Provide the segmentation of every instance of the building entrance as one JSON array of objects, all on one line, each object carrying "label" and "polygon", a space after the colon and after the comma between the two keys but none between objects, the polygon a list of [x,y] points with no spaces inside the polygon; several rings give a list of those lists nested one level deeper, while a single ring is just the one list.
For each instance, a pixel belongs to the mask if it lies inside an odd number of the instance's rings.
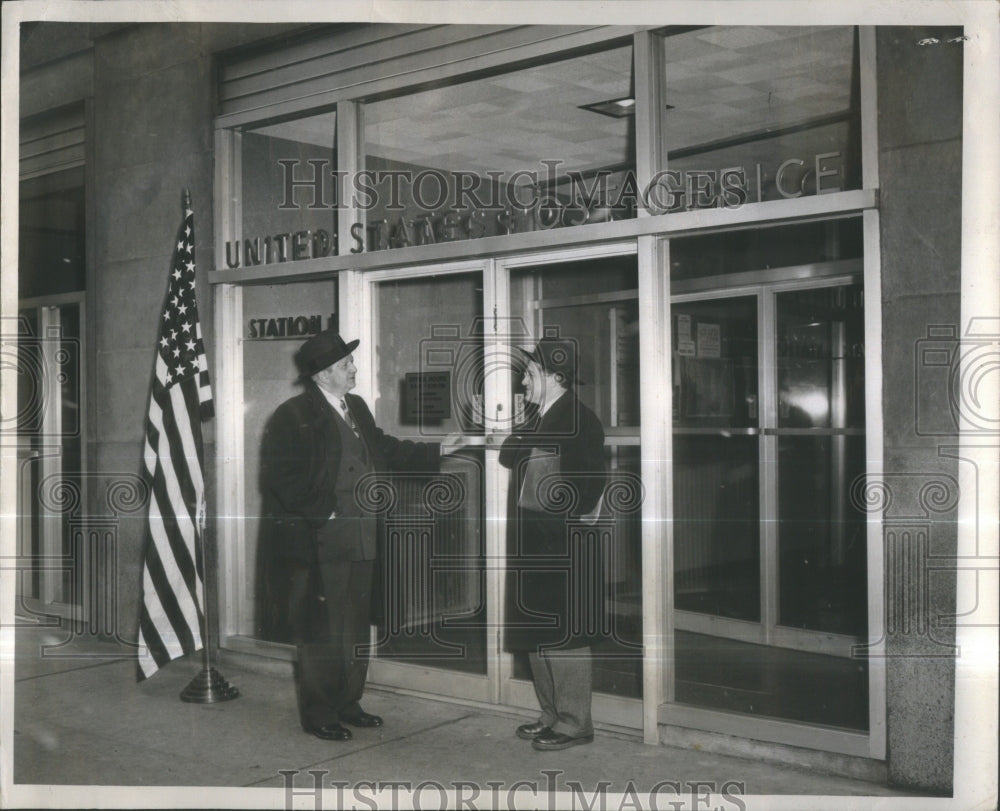
[{"label": "building entrance", "polygon": [[50,303],[22,307],[19,313],[17,358],[18,382],[18,539],[20,611],[31,621],[42,622],[53,615],[82,619],[88,596],[86,533],[80,519],[86,511],[83,473],[85,452],[82,434],[83,385],[82,364],[82,325],[83,293],[51,297]]},{"label": "building entrance", "polygon": [[642,666],[641,557],[637,270],[633,250],[624,247],[449,266],[365,274],[371,326],[372,398],[377,424],[396,436],[430,441],[459,430],[468,446],[446,459],[437,475],[400,474],[393,479],[392,505],[387,507],[386,612],[380,627],[372,678],[386,684],[529,708],[537,707],[526,658],[504,652],[503,629],[508,522],[508,472],[500,466],[497,452],[505,437],[531,416],[522,383],[527,353],[541,336],[561,336],[578,346],[580,383],[575,392],[603,423],[609,482],[602,519],[591,540],[600,550],[599,587],[607,599],[600,644],[594,647],[594,719],[625,726],[641,727]]},{"label": "building entrance", "polygon": [[864,305],[859,262],[838,262],[768,271],[747,285],[748,276],[718,277],[708,283],[679,283],[672,305],[673,371],[675,700],[679,703],[862,731],[868,728],[867,663],[851,654],[867,635],[866,515],[852,497],[865,471]]}]

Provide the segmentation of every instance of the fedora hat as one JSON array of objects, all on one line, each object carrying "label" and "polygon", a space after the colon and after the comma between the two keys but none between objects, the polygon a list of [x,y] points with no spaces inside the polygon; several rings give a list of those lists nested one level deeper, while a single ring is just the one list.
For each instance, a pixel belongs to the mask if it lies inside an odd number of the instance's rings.
[{"label": "fedora hat", "polygon": [[350,354],[361,343],[357,339],[346,343],[339,334],[333,330],[327,330],[313,336],[303,343],[294,356],[302,377],[309,377],[337,362]]},{"label": "fedora hat", "polygon": [[528,358],[536,363],[548,374],[561,375],[566,385],[580,384],[584,383],[577,375],[577,345],[573,340],[543,337],[538,342],[534,349],[528,353]]}]

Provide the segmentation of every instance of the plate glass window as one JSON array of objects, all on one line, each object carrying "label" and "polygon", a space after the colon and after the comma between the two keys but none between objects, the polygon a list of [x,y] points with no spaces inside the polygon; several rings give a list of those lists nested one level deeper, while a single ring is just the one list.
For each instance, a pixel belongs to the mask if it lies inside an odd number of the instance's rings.
[{"label": "plate glass window", "polygon": [[226,261],[229,268],[249,267],[335,255],[337,251],[337,207],[340,188],[336,181],[336,113],[328,112],[247,129],[241,133],[241,184],[238,198],[241,208],[242,237],[226,244]]},{"label": "plate glass window", "polygon": [[662,154],[668,173],[655,188],[653,207],[662,212],[711,207],[736,207],[746,203],[793,198],[860,188],[860,90],[857,28],[851,27],[717,26],[702,28],[670,28],[662,31],[663,68],[661,105]]},{"label": "plate glass window", "polygon": [[[485,529],[486,496],[483,446],[474,444],[442,459],[439,472],[415,469],[394,471],[387,483],[392,496],[385,500],[383,516],[385,530],[379,579],[377,656],[391,661],[485,676],[487,672],[487,631]],[[484,336],[482,274],[461,272],[379,282],[375,288],[376,398],[373,410],[377,425],[393,437],[438,443],[450,433],[483,434]]]},{"label": "plate glass window", "polygon": [[635,169],[632,48],[630,44],[572,56],[517,70],[368,102],[363,107],[365,167],[373,184],[372,205],[367,210],[366,249],[374,250],[566,227],[635,216],[634,196],[626,196],[625,174]]}]

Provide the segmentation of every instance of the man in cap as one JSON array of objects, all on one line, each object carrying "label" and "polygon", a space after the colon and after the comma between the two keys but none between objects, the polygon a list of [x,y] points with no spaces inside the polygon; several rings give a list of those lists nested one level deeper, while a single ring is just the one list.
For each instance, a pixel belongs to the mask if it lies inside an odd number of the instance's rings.
[{"label": "man in cap", "polygon": [[600,637],[604,605],[599,547],[581,533],[582,525],[597,520],[606,479],[603,429],[596,415],[578,400],[573,387],[577,380],[575,343],[569,340],[544,338],[529,355],[523,382],[528,402],[538,407],[534,416],[504,442],[498,460],[512,471],[508,514],[516,518],[509,522],[507,573],[505,647],[511,652],[527,652],[541,713],[538,721],[520,726],[515,733],[538,750],[559,750],[593,741],[591,713],[592,665],[590,645]]},{"label": "man in cap", "polygon": [[[350,740],[353,733],[342,724],[368,728],[382,726],[382,718],[364,711],[360,704],[367,673],[372,596],[378,531],[378,518],[365,510],[363,491],[374,475],[391,469],[436,472],[439,468],[441,445],[397,440],[377,428],[365,400],[348,392],[355,387],[357,370],[352,353],[360,341],[345,342],[337,332],[329,330],[307,340],[295,355],[305,390],[281,404],[269,420],[262,439],[261,462],[262,520],[261,540],[282,563],[277,568],[288,578],[276,592],[287,594],[288,623],[298,652],[295,673],[300,720],[305,731],[325,740]],[[448,444],[457,445],[461,438],[449,436]]]}]

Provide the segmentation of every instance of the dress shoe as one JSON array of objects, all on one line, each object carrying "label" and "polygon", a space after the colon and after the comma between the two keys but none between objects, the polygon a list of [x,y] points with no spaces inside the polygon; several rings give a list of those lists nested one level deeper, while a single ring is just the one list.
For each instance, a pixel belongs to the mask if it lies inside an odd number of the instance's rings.
[{"label": "dress shoe", "polygon": [[594,738],[593,733],[581,736],[571,736],[561,733],[557,733],[549,731],[547,734],[541,735],[535,738],[532,743],[533,748],[541,751],[565,749],[571,747],[591,743]]},{"label": "dress shoe", "polygon": [[340,714],[340,720],[355,727],[372,728],[382,726],[384,720],[379,716],[367,713],[361,710],[358,710],[353,712]]},{"label": "dress shoe", "polygon": [[308,729],[307,731],[319,738],[326,740],[344,741],[353,739],[352,732],[338,723],[334,722],[317,728]]},{"label": "dress shoe", "polygon": [[551,733],[551,728],[541,721],[538,721],[533,723],[521,725],[516,730],[517,737],[526,740],[533,740],[537,738],[541,735]]}]

